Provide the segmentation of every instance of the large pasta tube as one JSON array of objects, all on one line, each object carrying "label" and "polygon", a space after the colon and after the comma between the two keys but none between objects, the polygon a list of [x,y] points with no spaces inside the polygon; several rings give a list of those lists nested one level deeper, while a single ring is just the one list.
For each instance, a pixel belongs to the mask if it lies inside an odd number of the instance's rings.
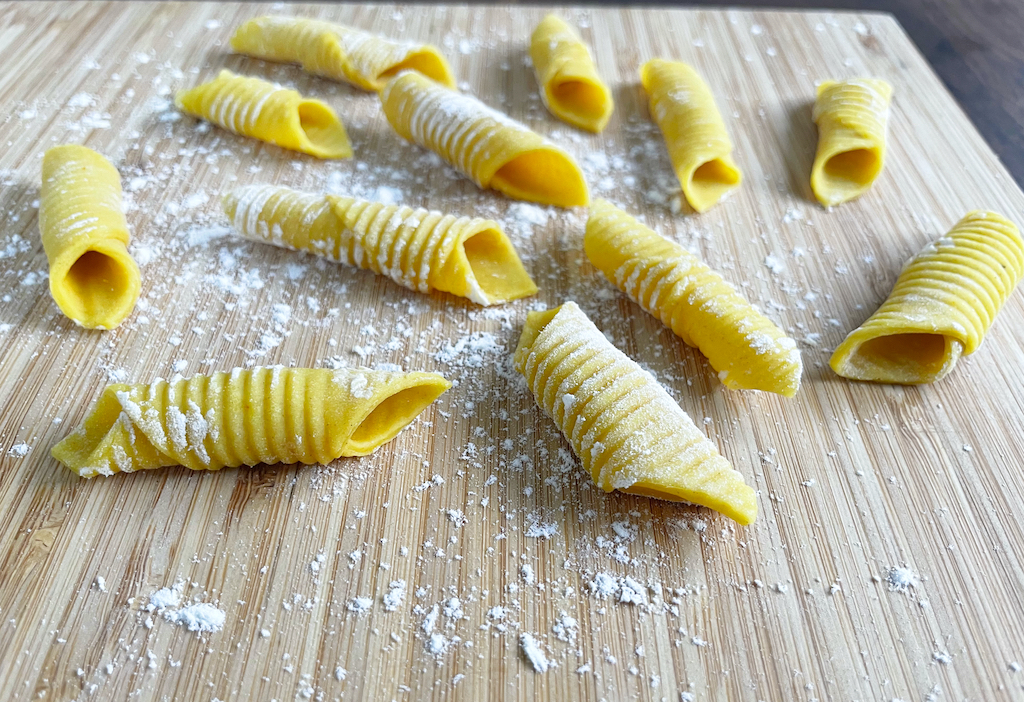
[{"label": "large pasta tube", "polygon": [[248,238],[311,253],[386,276],[403,286],[423,293],[435,289],[468,298],[483,306],[530,296],[538,291],[508,239],[495,221],[476,218],[460,217],[405,206],[387,205],[344,196],[307,194],[275,186],[261,185],[239,188],[224,197],[224,209],[237,231]]},{"label": "large pasta tube", "polygon": [[1024,273],[1024,243],[1016,226],[1001,215],[991,212],[975,211],[967,214],[947,235],[932,243],[906,263],[885,303],[835,349],[830,364],[837,374],[850,379],[901,384],[922,384],[939,380],[952,370],[960,356],[974,353],[998,312]]},{"label": "large pasta tube", "polygon": [[592,206],[583,245],[590,261],[613,283],[649,312],[658,318],[686,343],[699,349],[718,373],[723,384],[730,388],[764,390],[792,397],[799,389],[802,371],[801,355],[794,341],[752,305],[730,284],[682,246],[668,240],[604,200],[597,200]]},{"label": "large pasta tube", "polygon": [[179,465],[195,470],[211,470],[264,463],[327,463],[339,457],[366,455],[393,438],[451,385],[442,376],[431,373],[393,373],[360,369],[339,370],[288,368],[277,366],[202,375],[170,382],[159,380],[149,385],[108,385],[79,428],[51,449],[52,456],[83,478]]},{"label": "large pasta tube", "polygon": [[238,75],[223,69],[215,79],[178,94],[175,101],[179,109],[240,135],[251,137],[288,149],[327,159],[346,158],[353,154],[344,126],[332,109],[324,102],[304,97],[297,92],[260,79]]},{"label": "large pasta tube", "polygon": [[552,114],[570,124],[599,134],[607,125],[614,107],[611,92],[598,74],[589,50],[573,27],[555,15],[547,15],[534,30],[531,40],[530,51],[544,103]]},{"label": "large pasta tube", "polygon": [[44,155],[39,216],[41,238],[49,263],[49,280],[51,295],[63,313],[77,323],[87,328],[111,329],[119,325],[134,308],[140,292],[140,272],[127,249],[130,237],[122,205],[122,193],[119,173],[103,156],[83,146],[67,145],[49,149]]},{"label": "large pasta tube", "polygon": [[640,70],[641,81],[649,97],[651,114],[664,136],[671,160],[685,197],[692,208],[703,213],[740,185],[742,176],[731,155],[733,146],[711,91],[695,70],[685,63],[654,59],[644,64]]},{"label": "large pasta tube", "polygon": [[589,201],[588,191],[581,169],[565,151],[521,124],[475,99],[448,89],[414,72],[405,72],[390,81],[381,92],[382,105],[388,121],[401,137],[438,153],[444,160],[470,178],[482,188],[492,188],[512,198],[565,207],[586,205]]},{"label": "large pasta tube", "polygon": [[754,492],[654,378],[624,354],[615,348],[572,301],[556,309],[529,314],[513,359],[517,369],[525,377],[541,408],[553,419],[599,487],[608,492],[615,490],[669,500],[688,502],[712,508],[745,525],[755,520],[757,509]]},{"label": "large pasta tube", "polygon": [[236,52],[271,61],[297,63],[310,73],[334,80],[347,82],[366,90],[379,90],[389,77],[403,70],[414,70],[440,83],[453,87],[455,83],[449,64],[434,45],[398,42],[361,30],[326,21],[286,16],[264,16],[249,20],[238,28],[231,39],[231,46]]},{"label": "large pasta tube", "polygon": [[839,82],[827,81],[819,85],[812,116],[819,129],[818,147],[811,174],[811,187],[818,200],[825,206],[833,206],[858,197],[868,190],[883,169],[886,146],[886,131],[892,87],[883,80],[866,78]]}]

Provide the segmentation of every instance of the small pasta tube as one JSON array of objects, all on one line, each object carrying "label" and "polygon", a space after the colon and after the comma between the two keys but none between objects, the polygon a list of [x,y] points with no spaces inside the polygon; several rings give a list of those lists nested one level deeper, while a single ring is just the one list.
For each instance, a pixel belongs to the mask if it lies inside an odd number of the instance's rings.
[{"label": "small pasta tube", "polygon": [[641,81],[649,97],[651,114],[664,136],[672,163],[686,200],[694,210],[700,213],[709,209],[741,184],[742,175],[731,155],[733,146],[710,89],[692,67],[682,62],[654,59],[644,64],[640,70]]},{"label": "small pasta tube", "polygon": [[476,99],[445,88],[415,72],[405,72],[390,81],[380,93],[384,112],[390,124],[402,138],[432,150],[482,188],[492,188],[512,198],[563,207],[584,206],[589,202],[587,186],[580,168],[564,150],[515,121]]},{"label": "small pasta tube", "polygon": [[682,501],[709,507],[744,525],[753,522],[758,512],[754,492],[656,380],[608,341],[573,301],[551,310],[529,313],[514,358],[515,367],[524,376],[540,407],[552,418],[598,486],[607,492],[615,490],[673,501]]},{"label": "small pasta tube", "polygon": [[886,146],[886,132],[892,87],[881,79],[864,78],[839,82],[827,81],[819,85],[812,117],[819,129],[819,139],[811,176],[811,188],[819,202],[826,207],[835,205],[857,198],[869,189],[883,169]]},{"label": "small pasta tube", "polygon": [[547,15],[532,33],[530,51],[544,103],[553,115],[574,126],[598,133],[604,129],[610,119],[614,106],[610,90],[597,73],[591,54],[575,29],[556,15]]},{"label": "small pasta tube", "polygon": [[185,112],[213,123],[236,134],[250,137],[288,149],[325,159],[337,159],[351,157],[352,151],[344,126],[332,109],[322,101],[303,97],[297,92],[260,79],[238,75],[223,69],[215,79],[176,95],[176,106]]},{"label": "small pasta tube", "polygon": [[972,211],[959,221],[949,233],[926,247],[905,265],[888,297],[877,311],[846,337],[833,354],[829,364],[837,374],[850,379],[899,384],[922,384],[937,381],[949,373],[961,356],[974,353],[997,314],[1024,274],[1024,241],[1013,223],[995,212]]},{"label": "small pasta tube", "polygon": [[378,91],[390,77],[403,70],[414,70],[437,82],[454,88],[455,82],[449,63],[434,45],[399,42],[365,31],[334,23],[306,18],[283,16],[264,16],[248,20],[236,30],[231,40],[232,49],[239,53],[270,61],[300,64],[305,71],[332,80],[346,82],[365,90]]},{"label": "small pasta tube", "polygon": [[481,305],[491,305],[533,295],[538,291],[510,242],[496,222],[477,218],[459,217],[405,206],[389,205],[343,196],[309,194],[267,184],[238,188],[223,197],[224,209],[236,230],[246,238],[308,252],[383,275],[409,289],[425,293],[436,289],[469,299]]},{"label": "small pasta tube", "polygon": [[179,465],[194,470],[218,470],[222,468],[280,463],[326,464],[339,457],[368,455],[398,434],[451,385],[442,376],[431,373],[396,373],[358,369],[337,370],[276,367],[241,369],[170,381],[158,380],[151,384],[116,384],[107,386],[79,428],[52,448],[52,457],[83,478]]},{"label": "small pasta tube", "polygon": [[112,329],[118,326],[134,308],[141,289],[139,268],[127,250],[130,236],[122,204],[122,192],[119,173],[103,156],[84,146],[67,145],[50,148],[44,155],[39,213],[40,234],[49,265],[49,284],[52,297],[64,314],[78,324],[87,328]]},{"label": "small pasta tube", "polygon": [[801,354],[795,342],[752,305],[729,283],[683,247],[663,237],[606,201],[599,199],[592,206],[584,240],[584,249],[591,263],[623,292],[666,325],[687,344],[697,348],[705,355],[725,386],[734,389],[756,389],[793,397],[799,389],[802,372]]}]

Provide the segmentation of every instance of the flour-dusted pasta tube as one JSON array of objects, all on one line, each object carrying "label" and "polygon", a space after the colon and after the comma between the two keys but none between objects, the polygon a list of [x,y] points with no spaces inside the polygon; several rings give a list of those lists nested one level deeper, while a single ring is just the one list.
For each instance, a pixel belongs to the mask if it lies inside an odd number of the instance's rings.
[{"label": "flour-dusted pasta tube", "polygon": [[319,76],[349,83],[366,90],[379,90],[389,77],[403,70],[414,70],[440,83],[453,87],[455,83],[449,64],[434,45],[394,41],[372,33],[334,23],[306,18],[283,16],[264,16],[250,20],[238,27],[231,40],[232,49],[239,53],[271,61],[301,64],[304,70]]},{"label": "flour-dusted pasta tube", "polygon": [[304,97],[297,92],[260,79],[238,75],[223,69],[215,79],[178,94],[175,101],[179,109],[240,135],[251,137],[288,149],[327,159],[347,158],[353,154],[343,123],[325,102]]},{"label": "flour-dusted pasta tube", "polygon": [[558,118],[572,125],[597,133],[605,128],[613,111],[614,105],[610,90],[598,74],[589,50],[573,27],[555,15],[547,15],[534,30],[531,40],[530,53],[541,89],[541,96],[549,111]]},{"label": "flour-dusted pasta tube", "polygon": [[588,191],[581,169],[568,154],[553,143],[476,99],[445,88],[415,72],[405,72],[390,81],[380,93],[384,112],[391,126],[405,139],[432,150],[482,188],[492,188],[513,198],[564,207],[583,206],[589,203]]},{"label": "flour-dusted pasta tube", "polygon": [[359,369],[338,370],[274,367],[242,369],[149,384],[116,384],[107,386],[78,429],[52,448],[53,457],[83,478],[179,465],[195,470],[218,470],[225,467],[252,466],[262,463],[327,463],[342,456],[365,456],[396,436],[451,385],[442,376],[432,373],[397,373]]},{"label": "flour-dusted pasta tube", "polygon": [[245,237],[311,253],[387,276],[402,286],[421,292],[439,290],[467,298],[483,306],[530,296],[538,291],[500,225],[491,220],[454,216],[428,210],[378,203],[344,196],[309,194],[267,184],[239,188],[224,196],[224,209],[236,230]]},{"label": "flour-dusted pasta tube", "polygon": [[542,409],[553,419],[599,487],[608,492],[615,490],[675,501],[684,501],[712,508],[745,525],[755,520],[757,509],[754,492],[655,379],[622,352],[615,348],[572,301],[557,308],[529,314],[513,359],[517,370],[523,375]]},{"label": "flour-dusted pasta tube", "polygon": [[692,208],[698,212],[706,211],[740,185],[742,176],[731,155],[733,146],[710,89],[692,67],[682,62],[654,59],[644,64],[640,70],[641,81],[649,96],[650,112],[664,136],[672,163],[686,199]]},{"label": "flour-dusted pasta tube", "polygon": [[888,297],[879,309],[849,335],[835,351],[829,363],[836,373],[849,379],[901,384],[919,384],[937,381],[950,372],[960,357],[975,351],[1004,303],[1024,274],[1024,242],[1016,226],[1004,217],[993,212],[975,211],[969,213],[945,236],[930,244],[907,262]]},{"label": "flour-dusted pasta tube", "polygon": [[839,82],[827,81],[819,85],[812,118],[818,127],[819,137],[816,156],[812,167],[811,186],[816,197],[824,206],[833,206],[858,197],[869,189],[883,169],[886,146],[886,132],[892,87],[881,79],[863,78]]},{"label": "flour-dusted pasta tube", "polygon": [[686,343],[697,348],[705,355],[725,386],[735,389],[756,389],[793,397],[799,389],[802,371],[801,355],[794,341],[752,305],[729,283],[683,247],[663,237],[606,201],[598,199],[592,206],[584,240],[585,252],[592,263],[613,283],[649,312],[658,318]]},{"label": "flour-dusted pasta tube", "polygon": [[122,205],[122,192],[119,173],[103,156],[84,146],[66,145],[49,149],[44,155],[39,213],[39,225],[43,246],[49,262],[49,280],[51,295],[63,313],[81,326],[88,328],[113,329],[119,325],[134,308],[140,292],[140,273],[127,248],[130,236]]}]

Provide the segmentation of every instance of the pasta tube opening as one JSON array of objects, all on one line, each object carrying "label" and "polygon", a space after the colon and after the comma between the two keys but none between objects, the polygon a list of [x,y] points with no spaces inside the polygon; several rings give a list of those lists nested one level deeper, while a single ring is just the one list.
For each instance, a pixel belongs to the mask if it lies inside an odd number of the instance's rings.
[{"label": "pasta tube opening", "polygon": [[903,384],[923,384],[939,380],[951,370],[963,352],[963,345],[958,341],[941,334],[917,333],[900,333],[870,338],[858,344],[845,356],[837,373],[850,379]]},{"label": "pasta tube opening", "polygon": [[140,287],[140,277],[138,269],[124,245],[117,241],[98,242],[77,257],[64,272],[57,267],[52,271],[51,292],[66,315],[84,327],[93,328],[114,328],[133,310]]},{"label": "pasta tube opening", "polygon": [[299,126],[309,143],[308,152],[312,155],[322,158],[347,158],[353,155],[350,143],[343,125],[336,115],[325,105],[321,102],[316,100],[304,100],[298,104]]},{"label": "pasta tube opening", "polygon": [[548,87],[549,103],[553,106],[557,116],[574,117],[573,124],[586,127],[592,131],[601,131],[611,115],[610,97],[605,87],[592,81],[581,78],[555,82]]},{"label": "pasta tube opening", "polygon": [[695,169],[690,180],[690,201],[697,212],[703,212],[719,201],[740,183],[741,176],[739,171],[722,159],[716,158],[702,164]]},{"label": "pasta tube opening", "polygon": [[435,380],[429,379],[421,384],[407,388],[387,397],[377,404],[359,424],[349,439],[344,449],[343,456],[360,456],[369,454],[381,445],[395,437],[451,385],[439,378]]},{"label": "pasta tube opening", "polygon": [[482,304],[491,304],[513,300],[532,295],[537,292],[537,287],[529,276],[508,239],[497,229],[486,229],[468,237],[462,244],[461,248],[470,271],[471,279],[482,294]]},{"label": "pasta tube opening", "polygon": [[513,198],[562,207],[585,206],[589,204],[589,194],[581,173],[568,156],[554,149],[540,148],[523,153],[507,162],[498,169],[490,183],[491,187]]},{"label": "pasta tube opening", "polygon": [[435,51],[424,49],[409,54],[405,59],[389,67],[377,75],[377,80],[382,87],[387,80],[405,70],[412,70],[422,74],[438,83],[450,87],[454,87],[455,83],[447,62]]},{"label": "pasta tube opening", "polygon": [[881,172],[883,163],[881,155],[876,148],[859,148],[838,153],[826,159],[819,177],[819,187],[824,187],[833,194],[833,198],[852,199],[868,188]]}]

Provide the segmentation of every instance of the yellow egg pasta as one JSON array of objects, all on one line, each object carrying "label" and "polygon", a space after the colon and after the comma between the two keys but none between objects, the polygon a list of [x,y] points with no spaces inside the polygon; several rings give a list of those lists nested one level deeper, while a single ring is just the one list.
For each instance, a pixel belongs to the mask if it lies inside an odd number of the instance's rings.
[{"label": "yellow egg pasta", "polygon": [[337,195],[315,195],[266,184],[239,188],[224,197],[224,209],[236,230],[248,238],[310,253],[386,276],[404,287],[424,293],[436,289],[466,298],[484,306],[533,295],[537,290],[506,235],[495,221],[476,218],[460,217],[405,206],[389,205]]},{"label": "yellow egg pasta", "polygon": [[883,169],[886,146],[886,131],[892,87],[881,79],[862,78],[838,82],[826,81],[819,85],[812,118],[818,127],[819,139],[811,176],[811,187],[817,199],[825,206],[832,206],[857,198],[869,189]]},{"label": "yellow egg pasta", "polygon": [[103,156],[84,146],[66,145],[49,149],[44,155],[39,213],[40,234],[49,265],[49,284],[52,297],[64,314],[78,324],[87,328],[112,329],[118,326],[134,308],[140,292],[140,275],[138,267],[128,251],[130,236],[122,204],[122,192],[119,173]]},{"label": "yellow egg pasta", "polygon": [[650,112],[664,136],[672,163],[687,202],[697,212],[705,212],[740,185],[742,176],[731,155],[733,146],[710,89],[692,67],[682,62],[654,59],[644,64],[640,70],[641,81],[649,97]]},{"label": "yellow egg pasta", "polygon": [[260,79],[237,75],[227,70],[221,70],[216,79],[177,94],[176,105],[184,112],[211,122],[236,134],[250,137],[288,149],[326,159],[348,158],[353,154],[344,126],[332,109],[324,102],[304,97],[297,92]]},{"label": "yellow egg pasta", "polygon": [[614,106],[611,92],[598,74],[590,52],[575,29],[556,15],[547,15],[534,30],[531,40],[530,51],[544,103],[552,114],[571,125],[597,133],[602,131],[610,119]]},{"label": "yellow egg pasta", "polygon": [[597,485],[607,492],[615,490],[709,507],[744,525],[753,522],[758,512],[754,492],[656,380],[606,339],[574,302],[568,302],[557,308],[529,314],[513,359],[517,370],[524,376],[540,407],[553,419]]},{"label": "yellow egg pasta", "polygon": [[849,334],[835,351],[829,363],[836,373],[849,379],[900,384],[923,384],[939,380],[954,368],[958,359],[975,351],[1004,303],[1024,274],[1024,241],[1013,223],[995,212],[975,211],[967,214],[947,235],[932,243],[906,263],[887,299],[862,325]]},{"label": "yellow egg pasta", "polygon": [[194,470],[218,470],[222,468],[280,463],[325,464],[342,456],[365,456],[396,436],[451,385],[442,376],[431,373],[396,373],[358,369],[337,370],[276,367],[242,369],[149,384],[117,384],[107,386],[78,429],[52,448],[53,457],[83,478],[179,465]]},{"label": "yellow egg pasta", "polygon": [[492,188],[512,198],[565,207],[586,205],[589,201],[587,186],[580,168],[568,154],[559,147],[503,114],[473,98],[448,89],[414,72],[405,72],[390,81],[380,93],[384,112],[390,124],[402,138],[432,150],[482,188]]},{"label": "yellow egg pasta", "polygon": [[264,16],[249,20],[238,28],[231,39],[232,49],[239,53],[270,61],[300,64],[307,72],[330,79],[349,83],[365,90],[378,91],[390,77],[403,70],[414,70],[437,82],[454,88],[455,84],[450,65],[434,45],[394,41],[372,33],[334,23],[306,18],[285,16]]},{"label": "yellow egg pasta", "polygon": [[591,263],[622,291],[669,327],[688,345],[696,347],[704,354],[724,385],[734,389],[756,389],[793,397],[799,389],[802,371],[801,356],[795,342],[753,306],[731,285],[685,248],[663,237],[606,201],[598,198],[592,206],[584,240],[584,249]]}]

